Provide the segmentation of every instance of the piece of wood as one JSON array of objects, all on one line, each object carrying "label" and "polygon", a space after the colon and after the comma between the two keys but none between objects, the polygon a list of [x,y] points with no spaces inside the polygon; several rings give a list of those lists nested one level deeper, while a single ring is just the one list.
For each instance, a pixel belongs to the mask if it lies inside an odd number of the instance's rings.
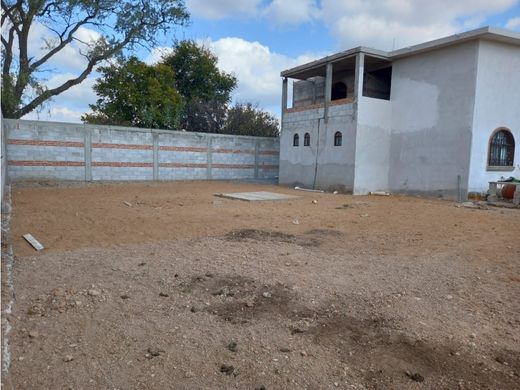
[{"label": "piece of wood", "polygon": [[322,190],[308,189],[297,186],[293,188],[296,190],[311,192],[324,193],[324,191]]},{"label": "piece of wood", "polygon": [[123,200],[123,204],[129,207],[132,207],[132,204],[130,202],[124,201]]},{"label": "piece of wood", "polygon": [[22,236],[24,237],[23,238],[32,245],[35,250],[39,251],[44,249],[44,246],[38,241],[30,234],[26,234]]}]

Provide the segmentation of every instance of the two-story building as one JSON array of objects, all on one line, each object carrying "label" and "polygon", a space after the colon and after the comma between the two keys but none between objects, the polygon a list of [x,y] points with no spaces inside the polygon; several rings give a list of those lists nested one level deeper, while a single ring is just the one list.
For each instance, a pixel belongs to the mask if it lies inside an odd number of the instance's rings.
[{"label": "two-story building", "polygon": [[[283,82],[282,105],[282,129],[280,143],[280,183],[318,189],[333,190],[365,194],[371,191],[381,191],[433,195],[450,198],[465,197],[468,192],[485,192],[489,181],[511,176],[520,177],[520,153],[517,144],[520,139],[520,33],[487,27],[390,52],[359,47],[335,54],[282,72]],[[292,105],[288,107],[288,78],[294,79]]]}]

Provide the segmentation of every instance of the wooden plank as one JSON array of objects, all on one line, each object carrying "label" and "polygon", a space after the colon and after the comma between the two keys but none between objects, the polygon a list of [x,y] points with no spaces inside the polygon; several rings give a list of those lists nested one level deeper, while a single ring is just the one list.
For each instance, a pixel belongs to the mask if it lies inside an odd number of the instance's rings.
[{"label": "wooden plank", "polygon": [[44,246],[38,241],[30,234],[27,234],[23,235],[23,238],[32,245],[35,250],[39,251],[44,249]]}]

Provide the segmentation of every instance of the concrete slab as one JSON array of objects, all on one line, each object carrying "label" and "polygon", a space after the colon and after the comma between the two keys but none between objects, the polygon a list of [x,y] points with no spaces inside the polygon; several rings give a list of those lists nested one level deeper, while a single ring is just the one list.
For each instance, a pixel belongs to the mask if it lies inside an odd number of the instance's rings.
[{"label": "concrete slab", "polygon": [[262,191],[257,192],[253,192],[231,193],[226,193],[214,194],[216,196],[224,198],[241,200],[246,201],[272,201],[294,199],[299,197],[284,194]]}]

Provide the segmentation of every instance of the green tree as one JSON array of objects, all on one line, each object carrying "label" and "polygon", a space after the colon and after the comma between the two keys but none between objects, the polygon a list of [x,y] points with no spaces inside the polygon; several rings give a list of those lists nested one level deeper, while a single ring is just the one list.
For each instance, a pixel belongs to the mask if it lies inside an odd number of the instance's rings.
[{"label": "green tree", "polygon": [[[154,46],[158,32],[166,33],[179,25],[185,25],[190,19],[183,0],[1,0],[2,14],[1,18],[2,36],[2,96],[1,107],[3,115],[8,118],[19,118],[37,108],[51,98],[82,82],[98,64],[120,53],[125,49],[131,49],[135,46]],[[47,71],[46,66],[52,58],[72,44],[82,44],[83,49],[80,53],[85,59],[85,67],[74,77],[53,88],[47,88],[42,81],[42,72]],[[45,47],[40,51],[33,47],[29,47],[29,32],[35,26],[45,29],[49,36],[45,38]],[[87,27],[99,32],[99,37],[92,41],[84,41],[81,34]],[[40,53],[34,56],[34,52]]]},{"label": "green tree", "polygon": [[171,67],[175,72],[176,76],[175,87],[183,97],[185,101],[185,109],[181,121],[181,126],[188,131],[211,132],[220,132],[224,123],[226,109],[231,99],[231,93],[236,87],[237,81],[236,76],[220,71],[217,65],[218,59],[209,49],[190,40],[177,41],[173,48],[173,52],[163,58],[162,63]]},{"label": "green tree", "polygon": [[275,117],[269,113],[258,108],[258,106],[251,103],[238,103],[227,111],[227,116],[224,127],[222,132],[228,134],[273,137],[277,137],[279,134],[279,123],[276,117]]},{"label": "green tree", "polygon": [[127,60],[122,60],[116,64],[99,68],[102,75],[96,82],[94,89],[99,97],[96,103],[90,106],[93,112],[82,116],[82,120],[87,123],[108,124],[114,124],[130,126],[154,128],[174,129],[178,128],[183,105],[182,98],[175,88],[175,74],[171,68],[163,64],[150,66],[140,61],[135,57],[131,57]]}]

